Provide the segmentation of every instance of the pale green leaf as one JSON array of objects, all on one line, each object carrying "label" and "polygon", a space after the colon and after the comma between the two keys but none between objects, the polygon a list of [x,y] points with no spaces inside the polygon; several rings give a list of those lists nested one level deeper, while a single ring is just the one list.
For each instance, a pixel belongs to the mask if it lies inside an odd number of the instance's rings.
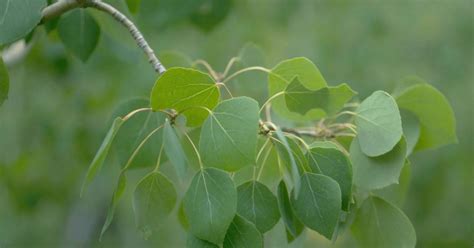
[{"label": "pale green leaf", "polygon": [[241,185],[237,188],[238,198],[237,213],[254,224],[261,233],[264,233],[268,231],[277,223],[280,218],[280,215],[278,207],[277,199],[270,190],[262,183],[255,181],[250,181]]},{"label": "pale green leaf", "polygon": [[193,69],[179,68],[171,68],[159,77],[152,90],[151,97],[151,107],[156,111],[160,110],[173,109],[179,112],[183,112],[183,114],[187,119],[187,125],[193,127],[200,126],[209,114],[206,108],[211,110],[217,105],[219,98],[219,90],[214,80],[209,75]]},{"label": "pale green leaf", "polygon": [[196,237],[191,234],[188,234],[186,245],[187,248],[219,248],[219,246],[204,240],[200,239]]},{"label": "pale green leaf", "polygon": [[126,0],[126,3],[128,8],[131,13],[136,14],[138,12],[141,2],[141,0]]},{"label": "pale green leaf", "polygon": [[[310,90],[317,90],[327,86],[326,82],[319,70],[311,61],[306,58],[300,57],[295,58],[283,61],[274,67],[268,77],[269,85],[269,95],[271,96],[284,91],[293,78],[298,77],[303,86]],[[319,110],[315,110],[311,111],[304,116],[300,114],[291,112],[287,107],[285,103],[285,99],[282,97],[273,99],[272,104],[272,109],[279,115],[288,119],[300,121],[311,120],[323,117],[324,113]]]},{"label": "pale green leaf", "polygon": [[8,98],[9,86],[9,77],[8,72],[4,64],[3,60],[0,55],[0,106],[2,105],[4,101]]},{"label": "pale green leaf", "polygon": [[296,216],[292,207],[291,204],[287,188],[285,183],[283,180],[278,184],[277,195],[278,204],[282,219],[285,224],[287,231],[291,234],[290,238],[295,238],[299,236],[302,232],[304,230],[304,226]]},{"label": "pale green leaf", "polygon": [[164,175],[158,172],[152,172],[144,177],[138,184],[134,191],[133,200],[133,207],[135,214],[135,218],[137,226],[143,233],[147,235],[151,234],[153,230],[162,225],[167,216],[170,214],[176,204],[177,194],[172,182]]},{"label": "pale green leaf", "polygon": [[420,135],[420,124],[416,116],[408,111],[402,111],[404,110],[400,111],[402,122],[403,133],[407,143],[407,156],[411,154],[413,151],[419,139]]},{"label": "pale green leaf", "polygon": [[235,171],[247,166],[255,163],[257,140],[259,113],[258,103],[253,99],[246,97],[239,97],[223,101],[218,105],[202,126],[199,145],[199,149],[204,165],[208,167],[214,167],[223,169],[229,171]]},{"label": "pale green leaf", "polygon": [[370,157],[366,155],[361,151],[358,137],[351,142],[350,155],[353,167],[353,178],[355,185],[363,189],[369,190],[382,188],[394,183],[398,183],[399,176],[405,162],[406,154],[406,142],[403,137],[394,148],[389,152],[383,155],[376,157]]},{"label": "pale green leaf", "polygon": [[262,235],[252,223],[240,216],[236,215],[228,229],[224,240],[223,247],[224,248],[263,248],[263,239]]},{"label": "pale green leaf", "polygon": [[338,183],[329,177],[323,175],[311,173],[306,173],[302,175],[301,182],[301,189],[299,195],[295,195],[293,190],[291,197],[291,201],[295,214],[302,223],[309,228],[316,231],[324,236],[328,239],[331,240],[337,224],[341,210],[341,191]]},{"label": "pale green leaf", "polygon": [[184,197],[184,211],[189,223],[189,232],[198,238],[217,244],[222,243],[227,229],[235,216],[237,204],[237,192],[234,184],[231,178],[226,172],[213,168],[206,168],[197,172],[192,181]]},{"label": "pale green leaf", "polygon": [[443,94],[435,88],[426,83],[418,83],[411,86],[400,92],[396,97],[397,104],[402,109],[408,110],[417,116],[420,123],[420,136],[414,150],[417,151],[428,149],[436,148],[440,146],[457,142],[456,129],[456,123],[453,111],[449,103]]},{"label": "pale green leaf", "polygon": [[84,62],[88,60],[90,56],[97,46],[100,36],[101,31],[99,25],[91,15],[84,9],[76,9],[67,14],[60,19],[57,27],[59,36],[66,47],[69,50],[76,56]]},{"label": "pale green leaf", "polygon": [[287,108],[291,111],[304,115],[311,110],[321,110],[327,117],[335,114],[343,108],[345,103],[347,103],[356,93],[346,83],[335,87],[324,87],[317,90],[310,90],[302,85],[298,77],[295,77],[285,89],[285,100]]},{"label": "pale green leaf", "polygon": [[86,188],[92,181],[100,170],[104,162],[114,138],[124,121],[121,117],[117,117],[114,121],[112,125],[104,139],[93,160],[90,164],[81,188],[81,196],[82,196]]},{"label": "pale green leaf", "polygon": [[100,237],[101,241],[102,237],[111,224],[113,220],[115,212],[116,207],[120,199],[125,191],[126,185],[126,178],[124,173],[121,173],[118,181],[117,186],[113,194],[112,200],[107,213],[106,219],[101,230]]},{"label": "pale green leaf", "polygon": [[401,210],[380,198],[376,197],[370,197],[366,199],[357,213],[351,228],[353,235],[360,245],[361,247],[372,248],[378,248],[382,247],[387,248],[413,248],[416,244],[416,233],[409,219]]},{"label": "pale green leaf", "polygon": [[409,187],[411,176],[411,165],[408,159],[406,159],[400,175],[398,184],[392,184],[386,187],[372,191],[373,194],[397,206],[402,206],[405,200],[406,195]]},{"label": "pale green leaf", "polygon": [[184,179],[187,169],[187,165],[186,156],[182,146],[179,138],[178,138],[174,129],[170,124],[169,120],[166,120],[164,126],[163,133],[164,151],[172,165],[175,167],[178,175],[181,179]]},{"label": "pale green leaf", "polygon": [[35,28],[42,18],[41,11],[46,5],[46,0],[2,0],[0,3],[0,46],[11,43],[26,36]]},{"label": "pale green leaf", "polygon": [[366,155],[374,157],[384,154],[392,150],[394,146],[398,143],[402,135],[401,117],[395,100],[387,93],[383,91],[376,91],[362,102],[357,110],[355,121],[360,145],[362,150]]},{"label": "pale green leaf", "polygon": [[336,148],[313,147],[308,151],[307,155],[310,167],[314,173],[320,173],[329,177],[335,180],[339,184],[341,191],[342,209],[347,211],[349,207],[352,196],[352,166],[350,161],[346,155],[338,149]]}]

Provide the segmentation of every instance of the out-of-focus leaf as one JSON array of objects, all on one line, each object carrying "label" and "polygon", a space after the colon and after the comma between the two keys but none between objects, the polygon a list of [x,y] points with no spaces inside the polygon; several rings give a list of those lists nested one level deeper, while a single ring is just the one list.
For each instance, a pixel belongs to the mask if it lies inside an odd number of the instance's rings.
[{"label": "out-of-focus leaf", "polygon": [[175,51],[167,51],[159,53],[159,58],[162,63],[167,69],[175,67],[191,67],[192,65],[192,60],[188,57],[185,55]]},{"label": "out-of-focus leaf", "polygon": [[136,14],[138,12],[141,2],[141,0],[126,0],[126,3],[128,8],[131,13]]},{"label": "out-of-focus leaf", "polygon": [[407,147],[407,156],[411,154],[413,151],[419,139],[420,135],[420,124],[416,116],[411,113],[407,111],[400,111],[401,115],[403,132],[405,139],[406,137]]},{"label": "out-of-focus leaf", "polygon": [[126,186],[126,178],[124,173],[121,173],[119,178],[118,183],[113,195],[112,200],[107,213],[106,219],[101,230],[100,239],[101,240],[104,234],[107,230],[112,222],[114,217],[116,207],[125,190]]},{"label": "out-of-focus leaf", "polygon": [[191,22],[197,26],[201,29],[205,31],[210,31],[215,28],[218,24],[224,20],[230,11],[232,4],[232,0],[199,0],[200,4],[194,11],[190,16]]},{"label": "out-of-focus leaf", "polygon": [[9,86],[9,76],[7,70],[5,66],[2,58],[0,56],[0,106],[2,105],[4,101],[8,98]]}]

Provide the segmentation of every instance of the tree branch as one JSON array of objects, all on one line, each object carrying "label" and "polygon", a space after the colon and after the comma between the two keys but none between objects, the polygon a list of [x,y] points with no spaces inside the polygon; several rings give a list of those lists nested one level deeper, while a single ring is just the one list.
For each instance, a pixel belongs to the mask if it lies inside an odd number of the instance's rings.
[{"label": "tree branch", "polygon": [[47,21],[59,16],[68,11],[75,8],[84,7],[90,7],[101,11],[111,15],[114,19],[120,23],[128,30],[139,47],[143,50],[154,70],[160,74],[164,73],[166,70],[165,68],[156,56],[153,50],[149,45],[142,34],[131,20],[122,13],[116,9],[112,6],[99,0],[59,0],[59,1],[45,8],[42,13],[43,15],[42,22]]}]

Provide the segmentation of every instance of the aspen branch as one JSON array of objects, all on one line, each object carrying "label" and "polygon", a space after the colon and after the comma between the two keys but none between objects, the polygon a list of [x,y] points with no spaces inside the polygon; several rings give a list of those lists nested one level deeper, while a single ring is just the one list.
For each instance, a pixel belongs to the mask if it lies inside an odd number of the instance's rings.
[{"label": "aspen branch", "polygon": [[45,8],[42,13],[43,16],[42,21],[43,22],[47,21],[59,16],[68,11],[75,8],[84,7],[84,8],[88,7],[93,8],[108,14],[112,16],[115,20],[124,26],[130,33],[133,38],[136,42],[138,46],[142,49],[147,57],[149,62],[152,66],[155,71],[160,74],[164,73],[166,70],[155,54],[153,50],[149,45],[142,34],[133,22],[127,17],[122,13],[112,6],[106,3],[99,0],[59,0],[59,1]]}]

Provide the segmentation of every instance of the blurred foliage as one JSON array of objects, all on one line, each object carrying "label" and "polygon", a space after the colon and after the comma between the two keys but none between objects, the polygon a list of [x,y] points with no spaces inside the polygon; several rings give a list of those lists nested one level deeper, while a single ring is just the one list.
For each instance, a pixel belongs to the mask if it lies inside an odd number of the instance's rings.
[{"label": "blurred foliage", "polygon": [[[315,62],[330,84],[347,82],[365,98],[369,92],[379,89],[392,90],[395,82],[407,75],[415,74],[425,79],[445,94],[453,106],[457,120],[459,143],[412,156],[412,179],[408,195],[403,208],[415,226],[419,247],[471,247],[474,243],[474,187],[473,183],[474,119],[472,104],[474,97],[474,6],[472,0],[430,1],[366,1],[254,0],[217,1],[171,0],[162,1],[142,0],[138,13],[134,18],[152,46],[159,52],[175,50],[196,59],[203,59],[222,72],[228,60],[239,53],[241,47],[248,42],[256,44],[263,52],[266,66],[273,67],[277,61],[296,56],[306,56]],[[133,97],[148,97],[156,76],[143,55],[126,32],[107,15],[90,10],[103,30],[97,49],[85,65],[65,51],[55,30],[46,34],[42,27],[38,28],[33,39],[35,43],[25,60],[15,64],[9,64],[10,88],[9,98],[0,109],[0,246],[29,247],[69,247],[73,246],[96,247],[183,247],[185,240],[176,218],[170,218],[165,228],[145,241],[134,225],[131,198],[132,187],[128,187],[111,228],[99,244],[98,238],[120,166],[117,160],[109,159],[89,192],[83,198],[79,198],[80,185],[87,167],[106,132],[114,110],[122,102]],[[315,242],[323,247],[333,245],[314,232],[306,231],[306,235],[294,242],[292,246],[314,247]],[[267,247],[280,247],[282,243],[275,234],[284,227],[280,224],[266,236]],[[147,172],[138,168],[130,173],[131,185]],[[332,246],[350,247],[354,244],[349,235]],[[110,0],[119,9],[126,10],[125,1]],[[164,164],[165,174],[170,167]]]}]

